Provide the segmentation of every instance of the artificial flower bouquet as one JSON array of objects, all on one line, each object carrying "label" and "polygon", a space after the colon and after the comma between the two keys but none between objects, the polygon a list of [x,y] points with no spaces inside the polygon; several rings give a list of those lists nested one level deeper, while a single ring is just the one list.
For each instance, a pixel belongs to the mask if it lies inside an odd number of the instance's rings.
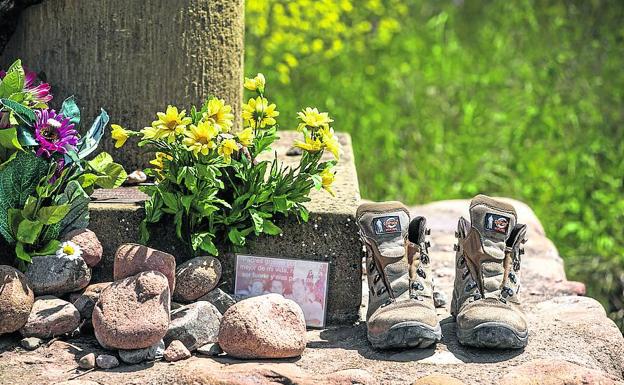
[{"label": "artificial flower bouquet", "polygon": [[127,176],[122,166],[115,163],[109,154],[101,153],[89,161],[85,159],[96,150],[110,117],[103,109],[89,130],[83,135],[79,135],[80,112],[73,97],[66,99],[58,112],[48,107],[53,98],[49,84],[38,81],[36,73],[25,70],[19,59],[6,71],[0,72],[0,242],[10,245],[20,267],[25,268],[32,256],[54,254],[62,249],[59,240],[63,235],[73,230],[87,227],[89,218],[88,213],[89,195],[95,187],[114,188],[122,184]]},{"label": "artificial flower bouquet", "polygon": [[[271,146],[278,139],[276,118],[279,114],[275,104],[270,103],[265,96],[265,79],[261,73],[254,78],[245,80],[245,88],[256,93],[243,107],[242,115],[244,127],[240,132],[232,132],[234,116],[231,107],[222,100],[212,97],[199,108],[193,106],[189,113],[169,105],[165,112],[159,112],[151,125],[138,132],[113,125],[113,138],[117,141],[116,147],[122,146],[130,136],[140,136],[139,146],[156,153],[146,173],[155,179],[156,183],[141,188],[150,197],[145,203],[145,218],[141,226],[141,241],[146,242],[149,237],[149,225],[173,219],[177,237],[189,246],[189,251],[194,255],[204,252],[218,256],[217,244],[243,246],[248,236],[262,234],[278,235],[282,231],[274,222],[275,216],[292,214],[307,222],[308,212],[304,205],[312,188],[324,189],[333,194],[331,186],[334,179],[333,169],[340,154],[339,144],[330,125],[334,121],[324,112],[320,112],[315,108],[307,108],[299,113],[300,123],[298,127],[304,140],[294,143],[304,151],[296,168],[282,166],[276,159],[261,161],[260,154],[272,151]],[[325,150],[330,151],[336,160],[320,161]]]}]

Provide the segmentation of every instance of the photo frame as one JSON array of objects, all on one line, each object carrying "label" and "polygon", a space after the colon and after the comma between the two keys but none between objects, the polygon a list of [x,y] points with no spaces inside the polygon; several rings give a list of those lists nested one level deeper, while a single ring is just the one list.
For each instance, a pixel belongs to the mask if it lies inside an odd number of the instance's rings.
[{"label": "photo frame", "polygon": [[307,327],[323,328],[326,323],[329,262],[246,255],[236,255],[235,280],[234,294],[243,297],[250,297],[272,293],[276,293],[294,301],[302,308]]}]

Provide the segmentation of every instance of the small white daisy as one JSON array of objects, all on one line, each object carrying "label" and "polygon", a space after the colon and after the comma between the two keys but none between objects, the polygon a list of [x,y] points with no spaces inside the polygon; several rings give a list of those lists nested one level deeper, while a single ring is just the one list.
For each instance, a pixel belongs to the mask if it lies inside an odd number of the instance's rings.
[{"label": "small white daisy", "polygon": [[61,257],[80,257],[82,253],[82,251],[80,247],[76,244],[75,243],[70,241],[66,241],[61,244],[60,248],[56,251],[56,256]]}]

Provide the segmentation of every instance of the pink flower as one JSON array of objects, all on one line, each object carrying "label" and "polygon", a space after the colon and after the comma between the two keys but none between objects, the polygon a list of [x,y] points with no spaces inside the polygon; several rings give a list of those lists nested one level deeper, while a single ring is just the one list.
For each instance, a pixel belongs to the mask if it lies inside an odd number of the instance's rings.
[{"label": "pink flower", "polygon": [[69,150],[75,147],[78,141],[78,134],[69,118],[65,118],[62,114],[58,114],[53,110],[36,110],[35,132],[35,138],[40,147],[37,151],[37,156],[41,156],[45,154],[47,157],[51,157],[53,153],[64,154]]}]

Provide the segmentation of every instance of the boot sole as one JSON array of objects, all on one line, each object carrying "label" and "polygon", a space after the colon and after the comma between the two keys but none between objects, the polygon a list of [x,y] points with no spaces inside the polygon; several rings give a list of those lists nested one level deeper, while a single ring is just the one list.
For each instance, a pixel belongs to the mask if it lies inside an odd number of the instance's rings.
[{"label": "boot sole", "polygon": [[511,328],[507,325],[499,322],[487,322],[479,325],[472,329],[467,330],[457,329],[457,335],[459,342],[463,345],[485,348],[508,349],[520,349],[526,347],[528,340],[528,331],[519,332]]},{"label": "boot sole", "polygon": [[414,348],[427,348],[441,340],[442,335],[441,328],[439,324],[434,328],[422,323],[414,321],[406,321],[393,326],[387,331],[381,334],[375,335],[368,334],[368,339],[374,348],[379,349]]}]

